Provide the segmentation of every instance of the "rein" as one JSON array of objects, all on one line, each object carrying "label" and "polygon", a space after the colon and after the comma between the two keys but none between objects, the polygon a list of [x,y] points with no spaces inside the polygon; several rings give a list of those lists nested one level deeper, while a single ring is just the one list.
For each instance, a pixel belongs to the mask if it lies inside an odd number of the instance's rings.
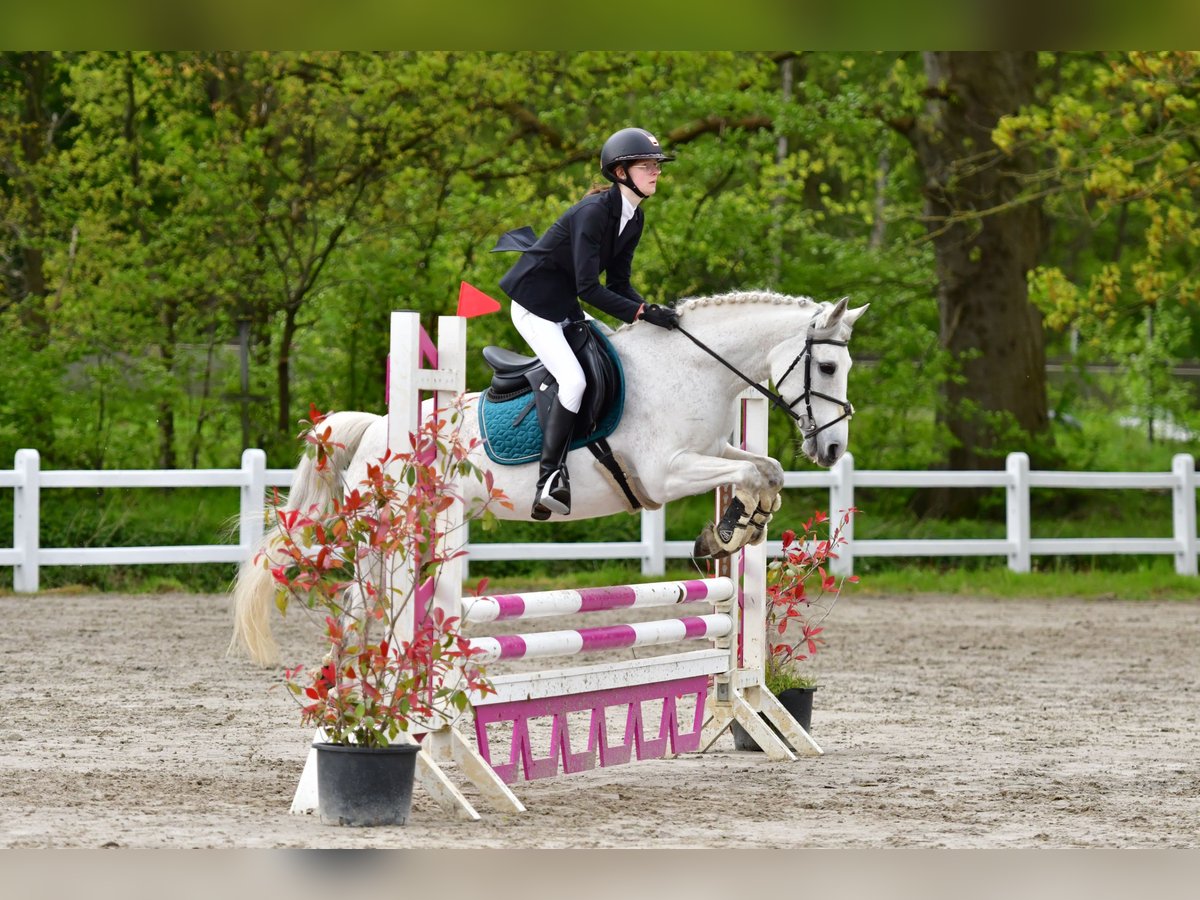
[{"label": "rein", "polygon": [[[790,404],[779,394],[753,380],[742,372],[684,328],[681,324],[677,324],[677,329],[698,347],[739,377],[745,383],[760,393],[797,423],[805,439],[811,439],[824,430],[844,420],[852,418],[854,412],[853,405],[847,400],[840,400],[811,388],[812,347],[817,344],[847,347],[849,342],[813,337],[813,329],[810,325],[804,348],[795,358],[777,384],[777,389],[797,366],[801,359],[805,359],[804,380],[804,391]],[[811,403],[812,396],[832,402],[842,408],[842,415],[820,426],[816,426]],[[797,413],[794,408],[801,400],[805,401],[806,414]]]}]

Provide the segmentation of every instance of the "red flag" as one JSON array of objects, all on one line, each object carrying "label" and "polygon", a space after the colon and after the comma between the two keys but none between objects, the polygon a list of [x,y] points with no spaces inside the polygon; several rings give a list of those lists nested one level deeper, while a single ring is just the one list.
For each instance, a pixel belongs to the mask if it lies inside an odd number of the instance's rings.
[{"label": "red flag", "polygon": [[489,296],[463,280],[461,283],[456,316],[470,318],[500,311],[501,304]]}]

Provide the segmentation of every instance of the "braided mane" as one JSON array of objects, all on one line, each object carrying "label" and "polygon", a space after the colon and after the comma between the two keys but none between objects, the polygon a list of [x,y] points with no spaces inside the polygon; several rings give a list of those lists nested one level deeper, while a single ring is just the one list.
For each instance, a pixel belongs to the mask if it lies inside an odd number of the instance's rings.
[{"label": "braided mane", "polygon": [[737,291],[712,296],[684,298],[675,304],[676,311],[683,312],[690,309],[709,306],[748,304],[793,304],[799,306],[817,305],[817,301],[805,296],[795,296],[766,291]]},{"label": "braided mane", "polygon": [[[798,295],[789,295],[763,290],[757,291],[737,291],[707,296],[682,298],[674,304],[674,309],[682,315],[690,310],[697,310],[708,307],[731,305],[761,304],[768,305],[793,305],[799,308],[821,306],[820,302],[806,296]],[[631,327],[631,323],[624,323],[618,327],[617,332]]]}]

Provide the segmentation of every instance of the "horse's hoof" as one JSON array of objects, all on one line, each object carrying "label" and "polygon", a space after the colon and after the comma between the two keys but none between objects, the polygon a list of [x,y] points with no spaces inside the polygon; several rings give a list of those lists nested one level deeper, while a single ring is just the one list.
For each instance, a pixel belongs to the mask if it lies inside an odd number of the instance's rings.
[{"label": "horse's hoof", "polygon": [[695,540],[693,548],[693,559],[711,559],[718,560],[727,558],[732,555],[731,551],[721,546],[714,533],[713,527],[710,523]]}]

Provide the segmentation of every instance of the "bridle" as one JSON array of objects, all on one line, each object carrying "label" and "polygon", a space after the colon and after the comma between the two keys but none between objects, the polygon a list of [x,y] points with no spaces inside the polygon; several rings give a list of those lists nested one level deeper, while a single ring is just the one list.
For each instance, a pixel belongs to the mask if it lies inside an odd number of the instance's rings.
[{"label": "bridle", "polygon": [[[823,338],[815,338],[811,326],[803,349],[792,362],[784,374],[776,383],[776,389],[780,391],[783,382],[797,366],[801,359],[805,359],[804,374],[804,391],[788,406],[806,440],[811,439],[824,430],[853,417],[854,411],[853,405],[847,400],[842,400],[811,388],[811,373],[813,361],[812,347],[819,344],[843,347],[847,347],[849,342]],[[820,426],[816,426],[811,401],[814,396],[834,403],[842,408],[842,415]],[[802,399],[805,403],[806,414],[802,416],[796,415],[793,409]]]},{"label": "bridle", "polygon": [[[776,383],[777,390],[798,365],[804,359],[804,390],[790,404],[779,394],[752,380],[680,325],[676,328],[703,350],[764,396],[778,408],[794,420],[806,440],[812,439],[821,432],[845,420],[852,419],[854,412],[853,405],[847,400],[841,400],[819,391],[813,390],[811,373],[813,362],[812,349],[815,345],[848,346],[848,342],[816,337],[815,325],[810,324],[804,347],[791,363],[783,375]],[[841,406],[842,415],[822,425],[816,425],[811,401],[814,396]],[[805,404],[805,413],[796,413],[795,408],[803,400]]]}]

